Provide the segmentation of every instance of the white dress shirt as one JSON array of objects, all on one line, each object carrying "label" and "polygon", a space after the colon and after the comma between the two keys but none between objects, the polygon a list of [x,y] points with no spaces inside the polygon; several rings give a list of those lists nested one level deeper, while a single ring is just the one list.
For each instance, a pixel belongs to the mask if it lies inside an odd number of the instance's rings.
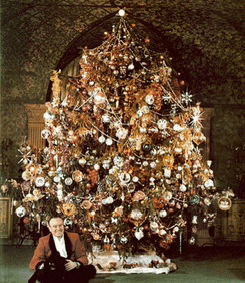
[{"label": "white dress shirt", "polygon": [[53,236],[56,249],[60,254],[60,256],[65,258],[67,257],[67,253],[65,243],[64,236],[60,239],[57,237]]}]

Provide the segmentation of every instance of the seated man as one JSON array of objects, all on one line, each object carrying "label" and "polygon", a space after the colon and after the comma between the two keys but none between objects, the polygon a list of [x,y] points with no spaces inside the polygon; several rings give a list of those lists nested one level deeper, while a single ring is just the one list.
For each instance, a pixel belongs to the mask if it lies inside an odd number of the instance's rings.
[{"label": "seated man", "polygon": [[64,224],[62,219],[58,217],[52,217],[47,225],[51,233],[48,235],[39,239],[39,242],[32,259],[30,263],[30,268],[36,271],[33,276],[29,279],[28,283],[33,283],[37,280],[42,283],[57,283],[55,282],[83,283],[87,282],[96,275],[96,268],[92,265],[88,265],[88,261],[85,249],[81,242],[78,234],[72,233],[64,232]]}]

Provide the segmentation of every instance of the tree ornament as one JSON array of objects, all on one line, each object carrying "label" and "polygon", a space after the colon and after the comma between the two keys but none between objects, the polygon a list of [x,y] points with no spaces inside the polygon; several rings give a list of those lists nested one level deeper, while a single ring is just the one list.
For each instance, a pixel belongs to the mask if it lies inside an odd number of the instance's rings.
[{"label": "tree ornament", "polygon": [[147,95],[145,98],[146,103],[150,105],[153,105],[154,103],[154,96],[152,95]]},{"label": "tree ornament", "polygon": [[64,203],[62,208],[65,216],[70,217],[75,215],[76,213],[76,208],[75,204],[71,203]]},{"label": "tree ornament", "polygon": [[83,179],[83,173],[79,170],[75,170],[72,174],[72,179],[77,183],[81,182]]},{"label": "tree ornament", "polygon": [[67,186],[68,186],[72,185],[73,181],[71,177],[69,177],[65,178],[65,181],[64,181]]},{"label": "tree ornament", "polygon": [[159,227],[158,223],[157,223],[153,221],[154,222],[150,222],[150,228],[153,232],[157,232]]},{"label": "tree ornament", "polygon": [[107,138],[106,141],[106,145],[111,146],[113,144],[113,140],[111,138]]},{"label": "tree ornament", "polygon": [[140,229],[136,231],[135,232],[134,234],[137,240],[141,240],[144,236],[144,234],[142,230]]},{"label": "tree ornament", "polygon": [[167,216],[168,215],[166,210],[161,210],[159,213],[159,217],[163,218]]},{"label": "tree ornament", "polygon": [[142,147],[143,150],[147,152],[148,152],[152,149],[152,145],[150,144],[143,144]]},{"label": "tree ornament", "polygon": [[120,243],[124,245],[127,244],[128,240],[129,239],[125,236],[122,236],[120,239]]},{"label": "tree ornament", "polygon": [[204,135],[200,130],[201,129],[198,129],[194,132],[193,137],[194,144],[195,142],[198,146],[199,145],[206,140],[205,136]]},{"label": "tree ornament", "polygon": [[116,133],[116,136],[119,137],[117,138],[122,140],[126,139],[128,132],[128,130],[123,128],[119,128]]},{"label": "tree ornament", "polygon": [[26,215],[26,211],[25,206],[24,208],[21,204],[17,209],[16,207],[16,211],[15,211],[17,216],[20,218],[22,218]]},{"label": "tree ornament", "polygon": [[224,196],[222,197],[218,200],[218,207],[222,210],[229,210],[231,208],[232,202],[230,198]]},{"label": "tree ornament", "polygon": [[130,214],[129,217],[134,220],[139,221],[141,221],[143,219],[143,215],[139,209],[133,209]]}]

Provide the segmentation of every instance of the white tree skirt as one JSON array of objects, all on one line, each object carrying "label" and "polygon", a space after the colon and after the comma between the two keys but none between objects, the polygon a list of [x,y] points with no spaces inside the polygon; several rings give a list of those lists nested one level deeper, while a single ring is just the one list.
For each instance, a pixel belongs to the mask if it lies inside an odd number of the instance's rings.
[{"label": "white tree skirt", "polygon": [[[93,264],[96,268],[98,273],[124,273],[128,274],[135,273],[149,273],[160,274],[164,273],[166,274],[177,269],[176,263],[172,263],[170,259],[164,260],[158,256],[153,254],[149,255],[148,254],[140,255],[130,256],[126,258],[119,257],[118,252],[112,251],[110,252],[97,252],[93,254],[93,256],[89,255],[89,259],[91,264]],[[151,265],[152,261],[156,263],[157,261],[156,267],[148,267]]]}]

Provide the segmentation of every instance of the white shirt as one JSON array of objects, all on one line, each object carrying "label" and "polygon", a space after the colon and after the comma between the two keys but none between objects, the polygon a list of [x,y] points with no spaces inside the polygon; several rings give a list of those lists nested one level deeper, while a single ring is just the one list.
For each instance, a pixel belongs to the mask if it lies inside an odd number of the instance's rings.
[{"label": "white shirt", "polygon": [[60,254],[60,256],[65,258],[67,257],[67,253],[65,243],[64,236],[60,239],[57,237],[53,236],[56,249]]}]

